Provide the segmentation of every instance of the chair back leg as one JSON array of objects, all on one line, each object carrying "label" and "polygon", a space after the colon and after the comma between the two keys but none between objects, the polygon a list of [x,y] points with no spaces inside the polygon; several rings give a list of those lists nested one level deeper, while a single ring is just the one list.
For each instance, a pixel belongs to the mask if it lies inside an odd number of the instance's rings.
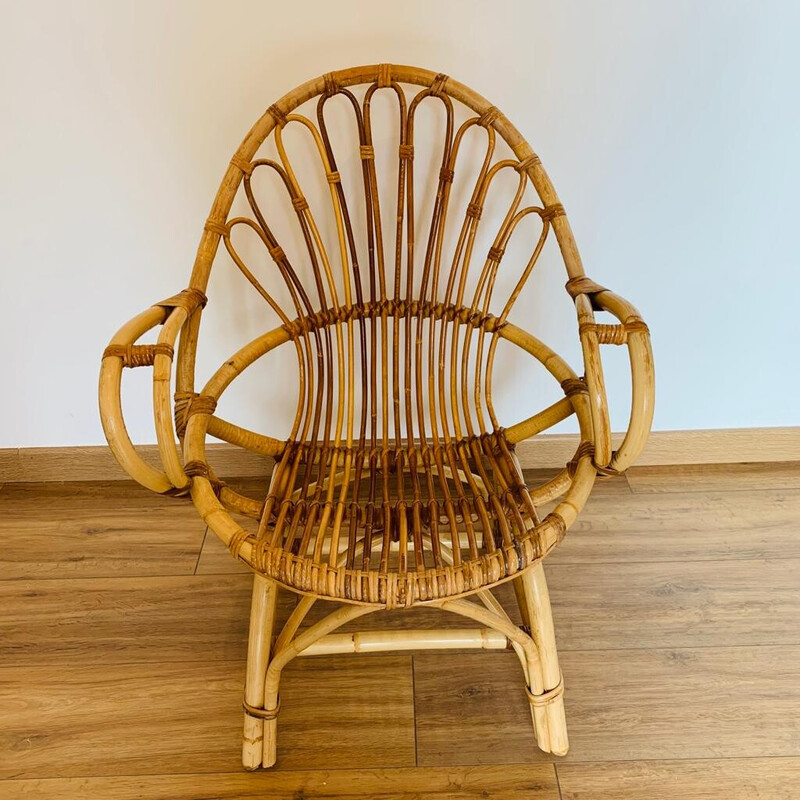
[{"label": "chair back leg", "polygon": [[524,623],[528,626],[538,654],[538,663],[528,665],[530,684],[528,693],[539,749],[558,755],[565,755],[569,747],[563,698],[563,681],[558,659],[550,601],[543,567],[541,562],[524,572],[514,583]]},{"label": "chair back leg", "polygon": [[245,704],[242,758],[243,765],[246,769],[253,770],[262,766],[264,750],[264,738],[265,724],[269,724],[270,720],[265,720],[257,711],[263,708],[265,696],[265,677],[270,654],[270,647],[275,617],[278,588],[276,583],[256,573],[254,578],[251,605],[245,690],[244,700]]}]

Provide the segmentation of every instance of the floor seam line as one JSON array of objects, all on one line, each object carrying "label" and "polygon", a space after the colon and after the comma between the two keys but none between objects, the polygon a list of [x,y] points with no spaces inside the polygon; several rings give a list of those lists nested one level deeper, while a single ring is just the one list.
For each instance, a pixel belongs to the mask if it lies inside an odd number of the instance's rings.
[{"label": "floor seam line", "polygon": [[197,557],[192,575],[196,576],[202,554],[206,540],[208,532],[208,525],[206,525],[200,545],[198,552]]},{"label": "floor seam line", "polygon": [[412,652],[411,657],[412,696],[412,708],[414,728],[414,741],[415,759],[414,764],[416,769],[420,766],[419,761],[419,747],[417,725],[416,683],[415,666],[415,656]]},{"label": "floor seam line", "polygon": [[[170,777],[223,775],[305,773],[310,772],[339,772],[371,770],[396,771],[419,769],[445,769],[495,767],[533,767],[551,764],[556,768],[559,762],[551,761],[511,761],[486,764],[433,764],[416,766],[354,767],[349,766],[337,767],[298,767],[279,769],[274,769],[270,772],[261,772],[247,773],[242,770],[222,770],[203,772],[165,772],[113,774],[92,774],[19,777],[12,776],[0,778],[0,785],[12,781],[59,781],[123,778]],[[707,761],[768,760],[800,760],[799,755],[771,755],[741,756],[731,756],[689,757],[626,759],[615,759],[603,761],[595,759],[560,761],[562,768],[578,764],[627,764]]]}]

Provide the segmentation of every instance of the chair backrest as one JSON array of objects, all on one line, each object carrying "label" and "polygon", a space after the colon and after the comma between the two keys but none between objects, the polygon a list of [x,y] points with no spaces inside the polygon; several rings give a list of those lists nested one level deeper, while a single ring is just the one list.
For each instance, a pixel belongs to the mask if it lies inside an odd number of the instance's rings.
[{"label": "chair backrest", "polygon": [[[478,94],[445,75],[411,67],[382,64],[338,71],[307,82],[272,105],[251,130],[230,163],[204,229],[190,286],[205,293],[220,240],[244,276],[272,309],[297,350],[300,398],[288,441],[317,441],[348,447],[358,442],[374,448],[413,442],[461,439],[494,432],[501,426],[492,402],[492,377],[496,348],[511,310],[532,271],[551,232],[555,234],[569,280],[583,277],[583,269],[564,211],[537,155],[501,112]],[[327,182],[328,202],[310,201],[285,140],[294,126],[307,136],[319,176]],[[429,98],[438,106],[439,157],[433,169],[414,169],[421,111]],[[387,136],[375,132],[375,106],[381,93],[390,96],[397,108],[391,187],[378,171]],[[181,338],[177,375],[178,396],[195,391],[193,372],[201,312],[197,311]],[[275,226],[274,204],[266,208],[253,187],[265,172],[276,181],[293,218],[294,232]],[[236,244],[240,229],[256,237],[263,252],[284,284],[277,292],[254,261],[253,250]],[[328,118],[333,97],[344,99],[351,115],[351,141],[342,144]],[[498,280],[503,255],[514,237],[523,237],[525,257],[507,266],[512,279]],[[423,224],[419,224],[419,187],[433,189]],[[315,121],[295,109],[316,98]],[[236,195],[246,198],[243,215],[230,216]],[[287,239],[303,242],[305,252],[288,255]],[[275,158],[259,157],[270,136],[274,140]],[[340,164],[351,166],[346,178],[359,184],[346,186]],[[485,214],[488,196],[499,213]],[[483,130],[482,144],[476,144],[475,132]],[[525,202],[533,188],[534,202]]]}]

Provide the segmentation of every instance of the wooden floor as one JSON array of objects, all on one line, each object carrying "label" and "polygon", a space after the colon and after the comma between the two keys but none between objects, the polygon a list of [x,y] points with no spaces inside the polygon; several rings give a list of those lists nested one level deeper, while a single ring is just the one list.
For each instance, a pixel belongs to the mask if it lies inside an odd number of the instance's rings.
[{"label": "wooden floor", "polygon": [[[233,798],[390,798],[586,800],[800,799],[800,465],[777,464],[717,467],[641,468],[601,485],[560,549],[546,562],[565,681],[571,753],[559,760],[536,750],[518,663],[511,651],[326,657],[295,661],[284,676],[277,769],[253,774],[240,771],[241,701],[251,578],[204,528],[189,502],[159,498],[128,483],[10,484],[0,488],[0,798],[129,800]],[[431,610],[413,612],[416,627],[446,622]],[[406,619],[398,612],[367,618],[383,628]],[[281,602],[281,614],[293,605],[288,594]]]}]

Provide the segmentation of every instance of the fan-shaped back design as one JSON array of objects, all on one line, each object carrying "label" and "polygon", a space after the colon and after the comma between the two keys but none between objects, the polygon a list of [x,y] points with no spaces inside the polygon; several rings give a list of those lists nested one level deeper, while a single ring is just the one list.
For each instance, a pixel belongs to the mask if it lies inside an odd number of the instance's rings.
[{"label": "fan-shaped back design", "polygon": [[[402,430],[409,441],[460,438],[499,424],[491,402],[492,363],[498,333],[539,256],[553,218],[564,212],[560,206],[519,208],[526,177],[522,163],[508,158],[489,167],[495,147],[495,134],[489,123],[498,115],[494,109],[468,120],[453,134],[453,112],[451,100],[433,87],[420,91],[407,106],[402,87],[392,84],[401,108],[401,135],[396,230],[385,231],[378,196],[374,149],[370,134],[370,101],[380,82],[368,88],[362,109],[349,90],[339,90],[351,100],[358,122],[366,204],[367,263],[359,263],[352,221],[325,123],[324,106],[330,94],[322,94],[318,104],[319,132],[307,118],[294,114],[281,117],[274,134],[283,164],[260,159],[245,167],[244,184],[254,219],[234,218],[225,226],[224,241],[232,258],[261,295],[272,306],[297,343],[299,367],[305,386],[290,438],[341,443],[367,440],[387,447],[391,430],[398,439]],[[447,117],[447,132],[434,209],[427,236],[421,243],[425,255],[420,276],[415,275],[414,176],[414,113],[427,96],[441,98]],[[293,172],[282,141],[282,128],[293,123],[306,126],[314,137],[330,188],[332,210],[339,240],[337,253],[327,253],[317,224]],[[313,284],[305,288],[258,205],[251,188],[251,175],[261,168],[271,168],[281,176],[299,220],[313,272]],[[442,248],[443,231],[448,217],[450,193],[463,134],[474,125],[487,129],[487,152],[463,219],[459,223],[458,243],[451,263]],[[533,241],[532,254],[499,317],[490,316],[489,308],[504,247],[520,222],[529,214],[538,214],[544,223],[541,235]],[[238,225],[246,225],[256,230],[285,281],[294,307],[285,311],[255,278],[233,246],[230,232]],[[503,168],[519,172],[519,187],[487,253],[476,254],[473,249],[485,197],[494,179]],[[394,263],[387,265],[384,255],[385,238],[393,238]],[[479,271],[477,285],[468,293],[469,268]],[[335,395],[347,413],[334,420]],[[358,419],[353,412],[357,398],[364,400]],[[335,271],[343,277],[343,291],[337,290]],[[473,334],[478,338],[477,356],[471,353]],[[438,367],[424,374],[425,365]],[[334,366],[339,380],[331,380]]]},{"label": "fan-shaped back design", "polygon": [[[582,276],[579,258],[562,208],[536,155],[494,106],[446,76],[412,68],[381,65],[328,74],[300,88],[269,108],[234,157],[209,219],[191,285],[204,292],[217,240],[220,236],[234,262],[279,317],[295,344],[302,389],[289,441],[322,442],[337,447],[364,441],[383,449],[397,442],[447,441],[486,433],[500,426],[492,401],[492,370],[499,333],[555,226],[570,277]],[[441,103],[443,140],[435,200],[426,231],[415,230],[415,123],[420,105],[428,97]],[[319,220],[313,214],[283,142],[287,126],[300,126],[312,141],[330,190],[329,206],[321,211],[335,220],[336,250],[326,247]],[[335,94],[347,98],[355,119],[362,167],[363,207],[349,207],[326,119],[326,104]],[[396,207],[381,208],[373,135],[372,101],[381,90],[391,94],[398,105],[399,133]],[[302,264],[292,263],[280,239],[284,233],[270,225],[269,210],[260,207],[252,187],[253,178],[263,170],[276,173],[296,214],[306,248]],[[282,306],[256,276],[257,271],[237,249],[233,239],[239,225],[255,231],[284,282],[292,305]],[[522,226],[530,242],[528,262],[512,265],[519,277],[510,296],[501,298],[498,315],[489,313],[506,245],[525,218],[533,215],[541,219],[541,231]],[[451,204],[451,189],[457,172],[471,169],[461,156],[465,134],[473,128],[485,130],[485,147],[465,210]],[[486,196],[503,171],[518,177],[501,219],[482,219]],[[227,220],[234,192],[241,181],[251,214]],[[280,158],[249,160],[268,137],[272,135]],[[481,225],[492,230],[491,247],[476,250],[476,234]],[[316,96],[316,121],[294,111],[296,106]],[[542,202],[523,206],[524,189],[530,179]],[[459,231],[453,253],[442,248],[447,226]],[[518,158],[496,158],[498,140],[505,140]],[[464,104],[475,114],[457,126],[457,105]],[[359,242],[354,223],[360,215],[367,239]],[[366,84],[362,100],[352,91],[354,84]],[[300,277],[310,264],[313,280]],[[423,87],[408,93],[409,84]]]},{"label": "fan-shaped back design", "polygon": [[[357,448],[368,454],[398,452],[402,441],[411,447],[430,441],[434,446],[494,431],[500,427],[492,403],[492,370],[498,334],[535,264],[555,218],[564,214],[561,205],[521,206],[528,170],[538,162],[535,158],[495,160],[497,108],[491,107],[456,127],[453,101],[446,91],[448,78],[440,74],[409,99],[387,64],[382,66],[360,102],[335,74],[326,74],[316,108],[317,122],[275,104],[269,109],[279,161],[260,159],[248,161],[238,153],[232,163],[240,171],[252,216],[208,223],[209,231],[221,235],[234,262],[279,318],[297,350],[301,390],[288,445],[316,449]],[[436,197],[426,236],[417,242],[414,182],[415,117],[423,99],[440,100],[445,118],[443,144]],[[282,133],[290,125],[302,126],[312,139],[331,194],[328,211],[335,221],[337,250],[330,253],[289,158]],[[375,93],[386,89],[395,96],[399,111],[400,142],[393,230],[380,206],[371,107]],[[271,226],[252,189],[253,176],[264,169],[278,174],[297,217],[314,279],[305,285],[281,244],[280,232]],[[349,209],[326,122],[325,104],[337,93],[347,98],[357,122],[365,207]],[[517,284],[497,317],[488,312],[505,246],[523,219],[534,214],[542,219],[541,233],[532,239],[530,259],[521,268]],[[284,281],[293,307],[283,308],[258,279],[234,245],[232,234],[239,225],[255,231]],[[475,126],[486,131],[485,151],[464,215],[454,220],[450,197],[464,135]],[[488,191],[503,169],[518,174],[517,186],[502,220],[487,220],[495,235],[487,252],[475,252],[475,241]],[[443,252],[443,233],[448,222],[459,230],[454,254]],[[365,215],[366,242],[357,245],[353,215]],[[470,269],[478,278],[470,288]],[[421,266],[415,250],[424,251]]]}]

